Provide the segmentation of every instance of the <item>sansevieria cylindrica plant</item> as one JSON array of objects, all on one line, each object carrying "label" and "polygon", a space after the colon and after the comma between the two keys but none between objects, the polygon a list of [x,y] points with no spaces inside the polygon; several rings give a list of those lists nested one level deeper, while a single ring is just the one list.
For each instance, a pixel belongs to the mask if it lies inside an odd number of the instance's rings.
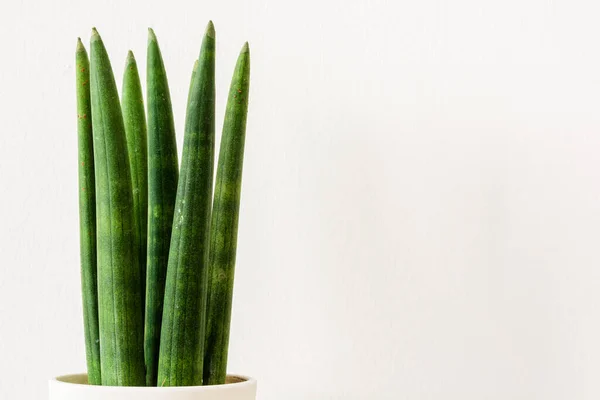
[{"label": "sansevieria cylindrica plant", "polygon": [[172,108],[166,71],[155,33],[150,28],[148,37],[145,106],[142,86],[134,54],[130,51],[126,58],[121,97],[118,92],[108,54],[100,35],[93,28],[90,43],[90,60],[82,42],[78,40],[76,54],[76,78],[79,160],[80,251],[86,354],[89,384],[112,386],[179,386],[225,384],[233,286],[249,85],[249,47],[244,43],[236,65],[228,98],[216,172],[215,192],[213,197],[215,142],[215,56],[216,36],[213,24],[209,21],[192,74],[187,102],[182,161],[179,169]]}]

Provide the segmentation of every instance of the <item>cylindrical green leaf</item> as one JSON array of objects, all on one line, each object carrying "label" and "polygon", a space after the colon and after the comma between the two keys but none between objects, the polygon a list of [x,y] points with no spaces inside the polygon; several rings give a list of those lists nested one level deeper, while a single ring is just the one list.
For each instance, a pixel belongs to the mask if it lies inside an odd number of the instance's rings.
[{"label": "cylindrical green leaf", "polygon": [[145,377],[143,342],[143,315],[140,271],[135,246],[132,188],[124,124],[116,86],[108,55],[99,34],[93,29],[90,48],[91,66],[91,95],[94,148],[96,195],[98,285],[101,364],[102,384],[112,386],[145,386]]},{"label": "cylindrical green leaf", "polygon": [[142,90],[136,61],[132,52],[129,51],[123,76],[122,99],[122,109],[127,145],[132,184],[135,246],[137,250],[142,288],[142,302],[144,299],[146,274],[148,198],[147,139],[145,113],[142,94]]},{"label": "cylindrical green leaf", "polygon": [[235,262],[243,161],[249,90],[250,58],[247,42],[243,47],[237,61],[230,88],[225,117],[219,155],[210,236],[210,261],[205,352],[204,357],[204,384],[224,384],[226,374]]},{"label": "cylindrical green leaf", "polygon": [[210,218],[214,153],[215,69],[215,33],[213,25],[209,23],[203,41],[199,58],[199,64],[194,79],[187,108],[182,165],[178,188],[168,266],[160,350],[158,381],[158,386],[177,386],[198,385],[202,384],[202,356],[204,343],[206,278],[208,259],[208,230]]},{"label": "cylindrical green leaf", "polygon": [[78,39],[76,54],[76,82],[78,126],[79,198],[80,246],[80,256],[86,356],[89,384],[100,385],[101,381],[99,332],[98,321],[97,277],[96,260],[96,216],[92,120],[92,115],[90,99],[90,79],[88,55],[80,39]]},{"label": "cylindrical green leaf", "polygon": [[147,386],[157,386],[158,364],[165,284],[179,171],[176,139],[170,94],[166,72],[156,37],[153,31],[149,29],[147,53],[147,90],[148,112],[148,165],[149,181],[148,238],[145,337],[146,382]]}]

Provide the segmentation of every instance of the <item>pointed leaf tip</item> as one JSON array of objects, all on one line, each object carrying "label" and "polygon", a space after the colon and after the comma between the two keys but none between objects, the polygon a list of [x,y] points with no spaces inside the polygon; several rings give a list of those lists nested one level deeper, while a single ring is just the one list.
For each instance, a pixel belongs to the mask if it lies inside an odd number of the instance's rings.
[{"label": "pointed leaf tip", "polygon": [[157,39],[154,30],[152,28],[148,28],[148,40],[151,41],[157,41]]},{"label": "pointed leaf tip", "polygon": [[209,20],[205,33],[206,36],[213,38],[215,38],[215,32],[214,25],[212,21],[213,20]]},{"label": "pointed leaf tip", "polygon": [[242,48],[240,53],[248,53],[249,51],[249,46],[248,42],[245,42]]},{"label": "pointed leaf tip", "polygon": [[94,26],[92,29],[92,34],[91,39],[92,41],[96,40],[100,40],[101,39],[99,34],[96,28]]},{"label": "pointed leaf tip", "polygon": [[80,37],[78,37],[77,40],[77,46],[76,50],[79,52],[81,51],[85,51],[85,48]]},{"label": "pointed leaf tip", "polygon": [[128,64],[130,62],[135,62],[135,58],[133,53],[132,50],[129,50],[127,56],[127,60]]}]

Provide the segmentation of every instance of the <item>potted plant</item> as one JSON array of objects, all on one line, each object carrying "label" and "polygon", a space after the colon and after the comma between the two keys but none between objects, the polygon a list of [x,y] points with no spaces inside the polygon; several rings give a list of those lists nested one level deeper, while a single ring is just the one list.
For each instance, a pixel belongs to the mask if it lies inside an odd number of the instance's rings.
[{"label": "potted plant", "polygon": [[213,24],[209,22],[193,72],[188,96],[182,160],[179,168],[171,103],[166,73],[156,36],[150,28],[147,53],[147,113],[144,105],[138,69],[132,51],[127,58],[120,101],[107,51],[98,32],[93,28],[90,44],[90,60],[80,39],[77,44],[76,65],[79,159],[80,244],[87,373],[60,377],[50,380],[50,400],[158,399],[189,400],[251,400],[255,399],[256,381],[250,378],[226,374],[227,359],[249,85],[249,51],[247,43],[243,46],[235,68],[228,97],[213,194],[215,127],[215,32]]}]

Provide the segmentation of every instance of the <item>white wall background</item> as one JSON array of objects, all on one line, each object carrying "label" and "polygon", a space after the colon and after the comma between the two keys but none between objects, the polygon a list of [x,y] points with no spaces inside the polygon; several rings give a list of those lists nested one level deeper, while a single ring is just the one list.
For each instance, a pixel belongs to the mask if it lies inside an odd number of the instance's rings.
[{"label": "white wall background", "polygon": [[600,395],[600,9],[596,1],[554,0],[294,1],[102,1],[24,1],[3,3],[0,21],[0,399],[45,399],[47,378],[85,368],[79,287],[74,56],[77,35],[87,43],[91,26],[97,26],[112,57],[119,85],[127,49],[134,49],[145,80],[146,27],[153,26],[159,37],[171,84],[179,141],[181,145],[188,79],[208,18],[216,23],[218,43],[218,118],[221,125],[230,76],[240,47],[246,39],[251,43],[252,78],[229,369],[259,378],[259,400],[455,399],[460,400],[599,399]]}]

